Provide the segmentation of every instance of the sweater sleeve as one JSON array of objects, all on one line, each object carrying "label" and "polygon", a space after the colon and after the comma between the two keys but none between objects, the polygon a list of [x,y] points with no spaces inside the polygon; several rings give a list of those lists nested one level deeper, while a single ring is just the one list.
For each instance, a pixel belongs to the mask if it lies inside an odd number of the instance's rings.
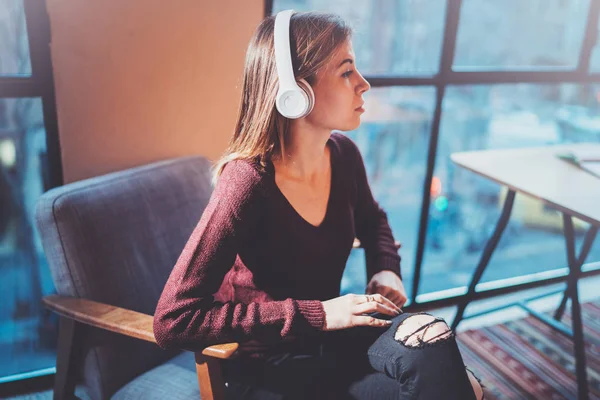
[{"label": "sweater sleeve", "polygon": [[270,342],[319,331],[324,325],[325,315],[322,303],[317,300],[297,300],[288,298],[280,301],[240,303],[222,303],[214,301],[213,294],[218,291],[224,277],[233,265],[238,254],[239,245],[248,237],[260,214],[260,178],[257,171],[247,161],[231,161],[223,171],[200,219],[184,247],[170,275],[157,304],[153,322],[154,334],[158,345],[163,349],[174,348],[196,351],[213,344],[231,342],[243,342],[253,339],[257,339]]},{"label": "sweater sleeve", "polygon": [[350,155],[352,159],[351,165],[353,165],[356,191],[356,206],[354,215],[356,236],[360,241],[365,252],[368,283],[374,274],[383,270],[391,270],[402,278],[400,267],[400,257],[396,248],[394,238],[385,212],[374,198],[369,185],[363,158],[357,146],[351,139],[347,138],[351,148]]}]

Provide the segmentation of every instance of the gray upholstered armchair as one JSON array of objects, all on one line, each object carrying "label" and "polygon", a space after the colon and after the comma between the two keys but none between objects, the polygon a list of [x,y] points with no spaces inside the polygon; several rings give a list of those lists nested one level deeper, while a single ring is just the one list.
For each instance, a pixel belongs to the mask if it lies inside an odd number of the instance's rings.
[{"label": "gray upholstered armchair", "polygon": [[223,398],[224,383],[220,375],[218,359],[231,357],[237,349],[237,343],[207,347],[202,353],[168,352],[161,350],[155,343],[152,327],[152,315],[166,280],[184,245],[201,215],[211,193],[209,161],[199,155],[163,161],[81,181],[50,190],[41,196],[36,209],[36,220],[57,293],[44,299],[44,304],[60,315],[59,337],[54,399],[72,399],[75,386],[91,399],[124,398],[164,399]]},{"label": "gray upholstered armchair", "polygon": [[165,283],[183,247],[198,221],[211,195],[209,161],[199,155],[158,162],[77,182],[53,189],[42,195],[36,207],[36,221],[57,293],[43,299],[45,305],[60,315],[59,337],[54,394],[54,399],[72,399],[76,384],[78,395],[92,399],[192,399],[200,397],[205,400],[224,398],[225,384],[222,379],[219,360],[235,356],[238,345],[234,343],[211,346],[198,353],[164,351],[156,345],[152,329],[152,315]]}]

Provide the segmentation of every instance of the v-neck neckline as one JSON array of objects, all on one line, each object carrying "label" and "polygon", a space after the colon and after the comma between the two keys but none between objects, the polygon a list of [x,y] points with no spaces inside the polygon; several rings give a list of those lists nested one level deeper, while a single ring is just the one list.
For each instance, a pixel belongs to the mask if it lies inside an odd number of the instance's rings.
[{"label": "v-neck neckline", "polygon": [[335,145],[330,137],[326,143],[329,144],[330,154],[330,185],[328,198],[324,217],[323,218],[319,225],[314,225],[304,218],[291,203],[276,183],[274,165],[270,159],[268,163],[270,167],[272,175],[272,180],[275,190],[287,205],[292,212],[294,214],[305,224],[315,230],[320,229],[326,224],[331,214],[332,200],[334,194],[335,174],[335,151],[336,153]]}]

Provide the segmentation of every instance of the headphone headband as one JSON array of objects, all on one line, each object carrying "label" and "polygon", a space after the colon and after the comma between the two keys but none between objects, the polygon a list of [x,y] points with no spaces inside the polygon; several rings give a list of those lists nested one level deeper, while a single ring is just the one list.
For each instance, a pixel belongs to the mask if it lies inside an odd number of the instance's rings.
[{"label": "headphone headband", "polygon": [[290,21],[292,16],[295,12],[292,8],[278,13],[275,18],[274,31],[274,44],[276,67],[279,80],[279,87],[276,99],[276,107],[282,116],[292,119],[300,118],[306,116],[312,110],[314,103],[314,94],[309,84],[303,78],[297,82],[294,75],[293,68],[290,45]]},{"label": "headphone headband", "polygon": [[290,20],[295,11],[291,9],[279,12],[275,18],[274,37],[274,42],[277,72],[279,77],[279,85],[287,88],[297,86],[293,72],[290,44]]}]

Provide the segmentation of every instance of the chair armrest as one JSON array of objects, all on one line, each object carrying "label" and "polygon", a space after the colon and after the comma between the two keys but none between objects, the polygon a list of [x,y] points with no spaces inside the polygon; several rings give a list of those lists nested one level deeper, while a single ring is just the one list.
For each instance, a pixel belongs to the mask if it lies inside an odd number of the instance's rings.
[{"label": "chair armrest", "polygon": [[[46,307],[62,316],[79,322],[88,325],[146,341],[156,343],[153,331],[153,316],[106,304],[85,299],[58,295],[45,296],[42,300]],[[239,343],[226,343],[207,347],[202,351],[202,355],[223,359],[230,358],[238,348]]]},{"label": "chair armrest", "polygon": [[[359,239],[355,238],[353,244],[353,248],[362,248],[362,245]],[[396,241],[395,240],[395,244],[396,250],[400,249],[402,245],[401,244],[400,242]]]}]

